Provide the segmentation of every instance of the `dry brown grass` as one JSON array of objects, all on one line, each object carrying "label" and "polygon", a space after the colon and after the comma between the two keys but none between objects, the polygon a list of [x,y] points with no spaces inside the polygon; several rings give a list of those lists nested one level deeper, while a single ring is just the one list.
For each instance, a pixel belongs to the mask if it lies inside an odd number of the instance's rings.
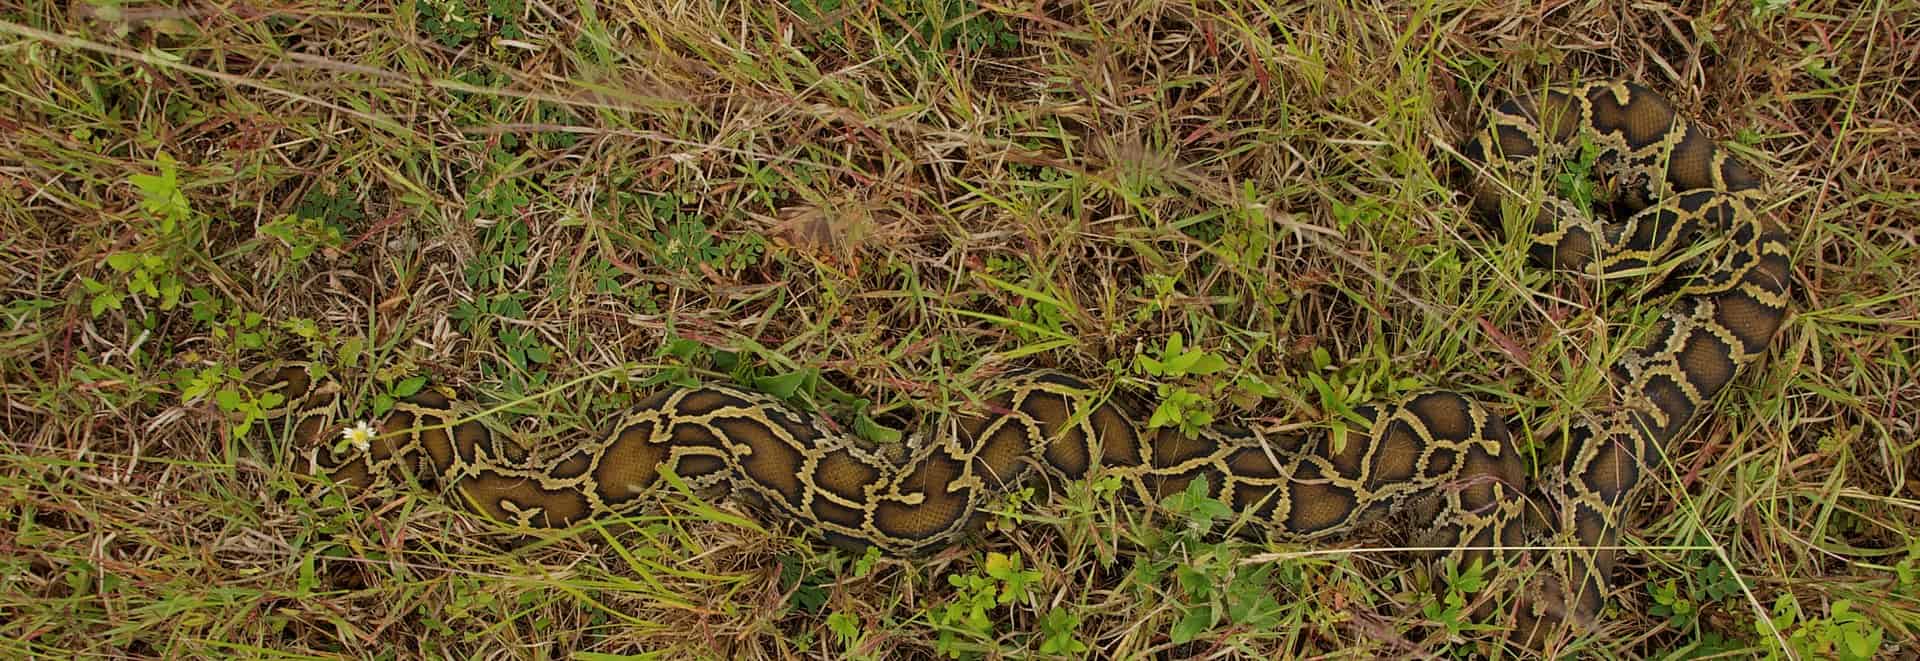
[{"label": "dry brown grass", "polygon": [[[349,507],[303,478],[282,438],[246,433],[190,381],[282,356],[321,360],[347,384],[360,416],[391,381],[419,373],[513,407],[494,422],[564,444],[552,429],[589,428],[661,380],[810,374],[795,402],[897,428],[976,391],[1009,365],[1049,365],[1152,387],[1124,367],[1178,333],[1236,365],[1221,377],[1170,384],[1205,394],[1223,416],[1314,422],[1328,415],[1305,379],[1319,350],[1355,402],[1407,387],[1462,387],[1530,424],[1553,425],[1602,386],[1592,347],[1645,319],[1618,302],[1584,310],[1600,293],[1526,266],[1519,249],[1469,220],[1453,150],[1498,95],[1580,77],[1628,77],[1660,89],[1768,173],[1796,242],[1796,311],[1764,363],[1749,373],[1682,448],[1638,521],[1605,625],[1564,651],[1608,656],[1825,655],[1879,633],[1881,656],[1914,655],[1920,630],[1920,350],[1920,178],[1920,6],[1909,0],[1668,3],[1475,2],[975,3],[968,0],[755,3],[423,0],[340,11],[322,2],[118,7],[81,1],[0,11],[0,627],[7,657],[365,656],[920,657],[944,648],[991,658],[1037,654],[1051,631],[1113,656],[1512,655],[1496,630],[1450,634],[1422,609],[1437,603],[1393,550],[1363,547],[1240,565],[1256,549],[1205,544],[1136,524],[1080,488],[930,560],[861,562],[697,503],[679,503],[637,530],[516,543],[437,498],[413,494],[379,508]],[[986,552],[1017,553],[1038,576],[1024,599],[990,608],[985,632],[941,616],[981,590],[948,579],[986,576]],[[134,277],[110,265],[111,254],[154,256],[142,270],[186,295],[178,308],[139,293],[96,313],[97,289],[125,292]],[[165,231],[133,180],[177,158],[183,224]],[[1226,617],[1193,644],[1168,639],[1179,620],[1261,596],[1262,618]],[[1249,410],[1235,401],[1236,378],[1261,379],[1285,391]],[[1208,596],[1162,572],[1190,564]],[[1678,598],[1695,618],[1657,609]]]}]

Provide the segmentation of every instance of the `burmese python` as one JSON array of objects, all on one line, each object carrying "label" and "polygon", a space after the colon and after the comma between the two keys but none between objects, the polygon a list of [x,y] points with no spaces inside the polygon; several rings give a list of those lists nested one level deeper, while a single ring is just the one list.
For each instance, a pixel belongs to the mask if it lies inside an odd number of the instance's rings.
[{"label": "burmese python", "polygon": [[[1527,544],[1540,520],[1525,487],[1527,475],[1504,421],[1460,393],[1429,392],[1359,409],[1369,427],[1337,444],[1324,433],[1275,436],[1222,426],[1188,437],[1165,430],[1146,430],[1137,412],[1072,376],[1048,371],[1023,372],[1001,382],[986,405],[940,422],[903,446],[882,450],[763,394],[718,385],[661,392],[633,407],[611,432],[538,455],[470,419],[467,408],[432,390],[406,400],[379,423],[380,436],[360,451],[325,442],[339,389],[295,364],[258,370],[256,384],[281,391],[316,469],[350,485],[369,486],[405,470],[453,488],[471,508],[499,520],[534,527],[565,526],[646,503],[664,465],[697,490],[730,493],[805,527],[832,544],[910,555],[949,545],[996,495],[1039,472],[1050,480],[1076,480],[1095,472],[1120,477],[1131,499],[1153,503],[1199,479],[1257,535],[1288,541],[1325,539],[1396,510],[1425,527],[1418,544],[1454,548],[1461,559],[1484,557]],[[1661,469],[1664,449],[1735,375],[1766,348],[1785,314],[1789,264],[1783,232],[1753,207],[1762,202],[1755,177],[1659,96],[1635,84],[1601,83],[1507,100],[1463,150],[1473,168],[1472,200],[1478,213],[1496,220],[1525,184],[1587,150],[1602,199],[1628,216],[1608,223],[1563,196],[1549,196],[1531,223],[1531,250],[1539,261],[1599,277],[1649,269],[1682,247],[1711,246],[1680,265],[1652,339],[1613,364],[1614,399],[1562,430],[1558,468],[1536,494],[1559,528],[1583,546],[1614,546],[1627,508],[1649,472]],[[1553,576],[1523,599],[1521,618],[1544,622],[1597,612],[1613,562],[1612,551],[1555,556]]]}]

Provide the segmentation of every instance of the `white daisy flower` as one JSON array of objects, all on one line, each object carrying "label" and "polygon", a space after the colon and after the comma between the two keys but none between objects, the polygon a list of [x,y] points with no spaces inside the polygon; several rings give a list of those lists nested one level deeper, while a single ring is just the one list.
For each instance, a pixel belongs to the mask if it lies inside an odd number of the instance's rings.
[{"label": "white daisy flower", "polygon": [[371,421],[364,420],[351,427],[344,429],[342,433],[342,440],[356,451],[365,452],[369,450],[371,441],[378,434]]}]

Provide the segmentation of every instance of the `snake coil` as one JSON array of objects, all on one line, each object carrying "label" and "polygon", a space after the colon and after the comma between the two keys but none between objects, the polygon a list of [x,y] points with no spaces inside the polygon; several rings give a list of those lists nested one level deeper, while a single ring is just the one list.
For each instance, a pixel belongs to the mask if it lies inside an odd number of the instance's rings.
[{"label": "snake coil", "polygon": [[[1306,542],[1339,536],[1392,511],[1413,512],[1422,545],[1449,547],[1460,561],[1508,555],[1532,540],[1526,473],[1502,418],[1458,392],[1429,392],[1360,408],[1368,427],[1338,445],[1318,433],[1268,435],[1231,427],[1210,427],[1193,436],[1143,427],[1141,416],[1070,374],[1029,371],[1000,382],[983,410],[939,422],[895,452],[885,452],[765,395],[718,385],[660,392],[636,405],[605,436],[561,444],[558,452],[536,453],[464,416],[464,405],[432,390],[404,401],[379,423],[379,435],[366,449],[338,452],[326,443],[339,390],[296,364],[262,366],[254,381],[287,396],[284,410],[317,470],[351,486],[371,487],[407,470],[453,488],[473,510],[499,520],[532,527],[560,527],[644,505],[665,466],[699,491],[740,493],[776,518],[797,522],[832,544],[910,555],[952,544],[985,503],[1039,473],[1049,480],[1077,480],[1094,473],[1119,477],[1131,499],[1153,503],[1199,479],[1262,537]],[[1726,239],[1681,266],[1650,340],[1612,364],[1613,403],[1581,416],[1562,432],[1558,464],[1536,494],[1553,526],[1590,551],[1552,556],[1550,577],[1520,599],[1522,627],[1593,615],[1602,603],[1624,517],[1650,474],[1662,469],[1666,448],[1734,377],[1766,349],[1786,313],[1790,260],[1783,231],[1754,208],[1764,202],[1755,176],[1658,95],[1636,84],[1593,83],[1505,101],[1462,150],[1475,172],[1471,193],[1476,212],[1497,220],[1530,178],[1588,150],[1602,195],[1626,218],[1602,221],[1573,201],[1551,195],[1532,217],[1529,249],[1540,263],[1602,277],[1643,270],[1715,233]]]}]

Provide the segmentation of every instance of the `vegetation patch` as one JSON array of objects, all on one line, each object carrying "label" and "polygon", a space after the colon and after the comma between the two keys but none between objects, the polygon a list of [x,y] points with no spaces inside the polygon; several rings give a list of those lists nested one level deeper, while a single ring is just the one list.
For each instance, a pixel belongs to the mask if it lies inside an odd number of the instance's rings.
[{"label": "vegetation patch", "polygon": [[[690,488],[638,516],[534,536],[499,529],[426,485],[358,499],[318,483],[277,411],[285,401],[245,378],[254,365],[301,359],[342,387],[343,423],[376,420],[402,398],[445,387],[498,406],[483,423],[548,450],[591,435],[658,387],[729,382],[829,416],[861,438],[892,448],[1018,367],[1056,367],[1154,402],[1144,423],[1175,430],[1231,421],[1277,430],[1351,426],[1358,406],[1425,387],[1465,390],[1524,430],[1534,464],[1588,404],[1606,399],[1608,359],[1653,329],[1638,291],[1530,266],[1523,240],[1472,218],[1458,148],[1499,97],[1577,80],[1624,77],[1658,89],[1766,176],[1795,255],[1793,314],[1768,353],[1671,453],[1629,529],[1613,596],[1598,625],[1554,654],[1670,658],[1900,658],[1920,639],[1920,204],[1911,163],[1920,150],[1919,8],[1909,1],[1759,0],[1551,9],[1521,2],[991,3],[968,0],[790,0],[772,3],[419,0],[354,4],[31,3],[0,10],[0,529],[0,653],[10,657],[239,657],[946,658],[1526,657],[1473,612],[1511,600],[1513,586],[1478,567],[1418,567],[1409,549],[1355,542],[1273,546],[1222,538],[1236,523],[1201,485],[1140,508],[1104,479],[1010,493],[966,545],[912,560],[833,549]],[[1585,161],[1541,178],[1541,191],[1587,196]]]}]

